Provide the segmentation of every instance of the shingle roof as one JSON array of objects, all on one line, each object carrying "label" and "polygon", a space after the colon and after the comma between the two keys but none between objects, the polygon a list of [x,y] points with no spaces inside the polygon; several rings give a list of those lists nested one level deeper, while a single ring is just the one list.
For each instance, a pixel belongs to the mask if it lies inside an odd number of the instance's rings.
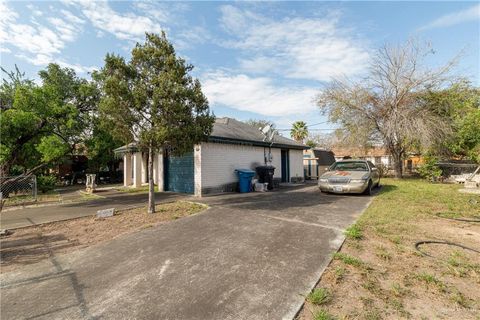
[{"label": "shingle roof", "polygon": [[316,159],[317,157],[318,159],[317,161],[319,165],[330,165],[334,163],[335,161],[334,153],[331,151],[324,150],[320,149],[313,149],[312,151]]},{"label": "shingle roof", "polygon": [[[234,119],[225,117],[223,118],[217,118],[214,124],[212,132],[209,141],[217,142],[246,143],[250,143],[253,145],[267,146],[271,143],[264,141],[264,136],[259,129],[255,127]],[[273,141],[272,147],[284,147],[298,149],[307,149],[308,147],[299,142],[293,140],[279,135],[275,135]]]},{"label": "shingle roof", "polygon": [[[210,142],[215,142],[233,144],[238,144],[260,146],[268,146],[272,143],[264,141],[264,136],[259,129],[245,123],[232,118],[223,117],[225,118],[217,118],[213,126],[212,132],[208,140]],[[275,135],[273,141],[272,147],[282,148],[299,149],[301,150],[309,148],[301,143],[285,137],[277,135]],[[136,151],[136,143],[131,143],[114,150],[115,153],[122,153]]]}]

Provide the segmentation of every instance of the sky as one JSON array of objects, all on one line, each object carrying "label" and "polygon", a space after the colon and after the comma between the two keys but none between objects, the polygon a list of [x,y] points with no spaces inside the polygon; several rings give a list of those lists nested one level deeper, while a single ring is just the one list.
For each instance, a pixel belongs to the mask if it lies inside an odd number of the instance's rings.
[{"label": "sky", "polygon": [[440,66],[461,53],[461,58],[455,72],[470,79],[476,85],[480,85],[480,2],[390,2],[331,2],[299,2],[199,2],[117,1],[0,1],[0,61],[3,68],[11,71],[16,64],[30,78],[38,80],[38,72],[51,62],[74,69],[79,76],[88,78],[91,71],[102,68],[106,53],[120,54],[128,60],[135,43],[145,40],[144,32],[166,32],[178,54],[194,66],[193,75],[200,79],[205,94],[215,115],[232,117],[240,120],[263,119],[274,122],[279,129],[288,129],[294,121],[301,120],[307,123],[311,132],[328,133],[333,128],[315,105],[315,97],[333,77],[344,76],[356,78],[365,74],[370,59],[378,48],[386,43],[396,45],[413,38],[423,43],[429,42],[436,53],[427,62],[430,67]]}]

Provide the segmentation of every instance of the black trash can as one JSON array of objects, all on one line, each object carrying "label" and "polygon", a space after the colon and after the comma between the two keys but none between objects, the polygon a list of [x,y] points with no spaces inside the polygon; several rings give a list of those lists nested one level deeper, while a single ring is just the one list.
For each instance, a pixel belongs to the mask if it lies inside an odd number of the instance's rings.
[{"label": "black trash can", "polygon": [[258,175],[260,184],[261,183],[268,183],[267,188],[268,190],[272,190],[274,185],[273,183],[273,179],[275,167],[273,166],[260,166],[255,168]]}]

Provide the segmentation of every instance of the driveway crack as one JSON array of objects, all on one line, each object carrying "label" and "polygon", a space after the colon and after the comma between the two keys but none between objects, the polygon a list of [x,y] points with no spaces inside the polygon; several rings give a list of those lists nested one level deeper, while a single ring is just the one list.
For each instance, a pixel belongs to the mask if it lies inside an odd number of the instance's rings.
[{"label": "driveway crack", "polygon": [[316,223],[307,222],[295,219],[285,218],[270,215],[264,214],[257,214],[260,216],[266,217],[266,218],[278,220],[286,222],[298,223],[311,226],[323,228],[332,230],[339,233],[343,233],[344,230],[339,228],[327,225]]}]

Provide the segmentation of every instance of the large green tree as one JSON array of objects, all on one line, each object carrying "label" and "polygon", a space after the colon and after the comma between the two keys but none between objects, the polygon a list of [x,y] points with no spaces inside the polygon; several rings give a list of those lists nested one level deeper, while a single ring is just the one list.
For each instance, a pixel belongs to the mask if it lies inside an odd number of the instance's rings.
[{"label": "large green tree", "polygon": [[164,32],[160,35],[147,33],[145,43],[136,45],[132,52],[131,60],[126,62],[124,58],[109,53],[105,59],[105,65],[100,72],[94,74],[94,78],[99,82],[103,94],[99,106],[100,113],[104,122],[111,124],[112,134],[125,142],[135,141],[139,149],[148,153],[149,192],[148,213],[155,213],[153,171],[153,155],[157,151],[168,147],[173,154],[183,154],[193,149],[194,145],[206,140],[212,129],[215,118],[210,112],[208,101],[202,92],[200,83],[189,74],[193,67],[177,56],[173,46],[167,39]]},{"label": "large green tree", "polygon": [[447,139],[441,141],[430,149],[429,152],[437,156],[454,157],[480,162],[480,88],[472,86],[468,80],[461,80],[449,86],[435,91],[429,90],[419,97],[420,103],[430,110],[447,119],[451,125],[452,133]]},{"label": "large green tree", "polygon": [[111,128],[102,123],[100,118],[95,115],[92,125],[91,134],[85,141],[85,154],[88,158],[88,169],[93,172],[98,172],[107,166],[108,168],[110,176],[113,177],[115,166],[119,161],[114,152],[115,149],[123,145],[123,142],[111,134]]},{"label": "large green tree", "polygon": [[1,131],[0,152],[0,170],[2,175],[8,175],[14,167],[26,173],[60,160],[66,155],[74,152],[88,133],[88,125],[90,117],[96,106],[96,95],[95,87],[87,80],[79,78],[72,69],[62,68],[56,64],[49,64],[46,69],[39,72],[41,85],[28,79],[17,69],[13,72],[8,72],[3,69],[7,76],[0,88],[0,127]]}]

